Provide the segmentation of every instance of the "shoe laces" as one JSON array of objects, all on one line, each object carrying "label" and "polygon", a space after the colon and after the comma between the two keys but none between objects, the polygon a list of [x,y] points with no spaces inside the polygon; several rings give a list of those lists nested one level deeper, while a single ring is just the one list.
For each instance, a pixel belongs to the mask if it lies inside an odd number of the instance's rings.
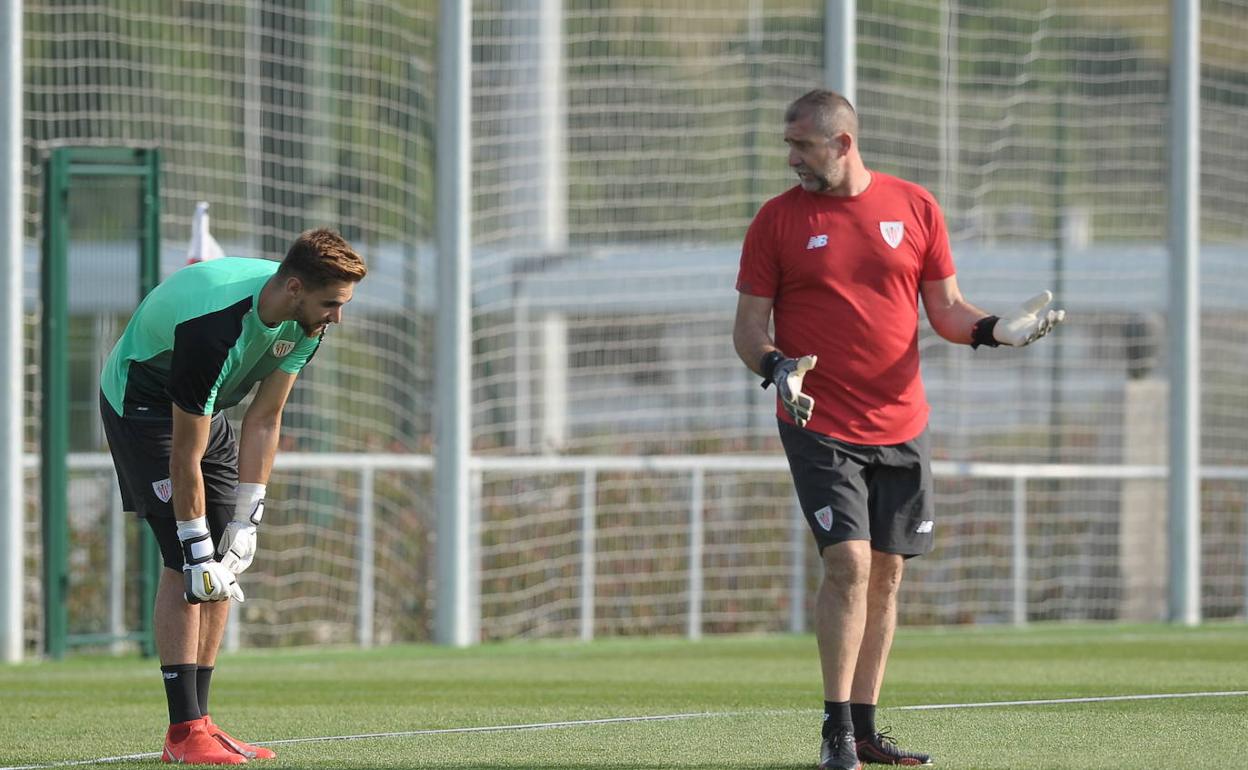
[{"label": "shoe laces", "polygon": [[855,742],[852,730],[848,728],[841,728],[833,732],[828,739],[831,746],[835,747],[843,745],[854,746]]},{"label": "shoe laces", "polygon": [[880,751],[891,756],[905,758],[923,756],[917,753],[902,749],[898,745],[897,739],[892,735],[890,727],[886,727],[877,732],[869,741],[872,744]]}]

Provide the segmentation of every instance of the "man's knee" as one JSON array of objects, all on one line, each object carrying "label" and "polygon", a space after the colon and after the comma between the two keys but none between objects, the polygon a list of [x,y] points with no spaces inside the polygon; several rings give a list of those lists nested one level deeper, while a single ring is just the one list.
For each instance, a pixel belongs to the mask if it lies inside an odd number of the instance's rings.
[{"label": "man's knee", "polygon": [[870,590],[872,594],[890,596],[896,594],[899,588],[904,570],[905,559],[899,555],[873,551],[872,555],[870,573]]},{"label": "man's knee", "polygon": [[868,541],[847,541],[826,547],[821,554],[824,568],[824,580],[834,586],[842,587],[846,590],[860,588],[867,584],[871,574],[871,557]]}]

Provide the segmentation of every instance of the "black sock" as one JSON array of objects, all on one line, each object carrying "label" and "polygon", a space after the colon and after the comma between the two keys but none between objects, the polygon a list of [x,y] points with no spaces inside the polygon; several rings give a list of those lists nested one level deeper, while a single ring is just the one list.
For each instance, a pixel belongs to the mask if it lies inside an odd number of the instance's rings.
[{"label": "black sock", "polygon": [[874,736],[877,731],[875,727],[875,716],[876,704],[851,703],[850,707],[854,728],[855,740],[862,740]]},{"label": "black sock", "polygon": [[824,718],[822,728],[822,737],[826,739],[835,731],[842,728],[852,730],[853,724],[849,701],[840,702],[824,701]]},{"label": "black sock", "polygon": [[161,666],[168,706],[170,723],[175,724],[197,719],[201,717],[197,695],[197,667],[194,663]]},{"label": "black sock", "polygon": [[214,668],[210,666],[198,666],[196,671],[197,693],[198,705],[201,716],[209,714],[208,706],[209,694],[212,673]]}]

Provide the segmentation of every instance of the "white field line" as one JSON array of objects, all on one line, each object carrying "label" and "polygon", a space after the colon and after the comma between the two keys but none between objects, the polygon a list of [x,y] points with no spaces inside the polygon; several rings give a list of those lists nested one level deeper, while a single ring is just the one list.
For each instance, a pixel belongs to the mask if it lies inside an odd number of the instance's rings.
[{"label": "white field line", "polygon": [[[546,729],[620,723],[664,721],[687,719],[738,716],[745,712],[697,712],[665,715],[651,715],[540,723],[449,728],[332,736],[319,736],[256,742],[256,745],[274,746],[288,744],[418,736],[459,733],[473,733]],[[0,770],[37,770],[158,758],[162,755],[159,751],[93,759],[4,767]]]},{"label": "white field line", "polygon": [[[630,723],[741,716],[757,713],[803,713],[814,710],[801,709],[758,712],[700,712],[660,715],[651,715],[540,723],[433,729],[331,736],[319,736],[258,742],[257,745],[273,746],[290,744],[435,735],[547,729],[621,723]],[[1149,694],[968,703],[914,705],[889,707],[884,710],[925,710],[1045,705],[1208,697],[1233,697],[1248,696],[1248,691],[1212,691],[1204,692]],[[4,767],[0,770],[38,770],[158,758],[160,752],[151,752],[83,760]]]},{"label": "white field line", "polygon": [[1221,697],[1248,696],[1248,691],[1218,691],[1214,692],[1200,692],[1087,697],[1056,699],[1025,700],[969,703],[917,705],[892,707],[888,710],[930,710],[964,708],[977,708],[1011,706],[1042,705],[1124,701],[1168,699],[1204,697]]},{"label": "white field line", "polygon": [[[737,716],[744,712],[698,712],[692,713],[606,718],[585,720],[509,725],[448,728],[324,737],[315,737],[277,740],[264,742],[263,745],[272,746],[284,744],[363,739],[461,733],[469,733],[548,729],[557,728],[620,723],[660,721]],[[5,767],[0,770],[11,770]]]}]

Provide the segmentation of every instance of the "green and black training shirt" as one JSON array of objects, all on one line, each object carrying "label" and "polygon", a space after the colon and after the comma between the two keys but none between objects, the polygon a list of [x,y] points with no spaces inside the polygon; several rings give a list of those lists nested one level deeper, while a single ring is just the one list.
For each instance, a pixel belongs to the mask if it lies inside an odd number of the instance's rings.
[{"label": "green and black training shirt", "polygon": [[184,266],[151,291],[138,307],[103,367],[100,387],[116,413],[127,418],[168,420],[172,418],[171,403],[192,414],[210,415],[239,403],[254,385],[276,369],[296,375],[311,358],[320,343],[320,336],[308,338],[296,320],[285,321],[269,328],[260,320],[257,310],[261,289],[278,268],[278,262],[262,259],[227,257]]}]

